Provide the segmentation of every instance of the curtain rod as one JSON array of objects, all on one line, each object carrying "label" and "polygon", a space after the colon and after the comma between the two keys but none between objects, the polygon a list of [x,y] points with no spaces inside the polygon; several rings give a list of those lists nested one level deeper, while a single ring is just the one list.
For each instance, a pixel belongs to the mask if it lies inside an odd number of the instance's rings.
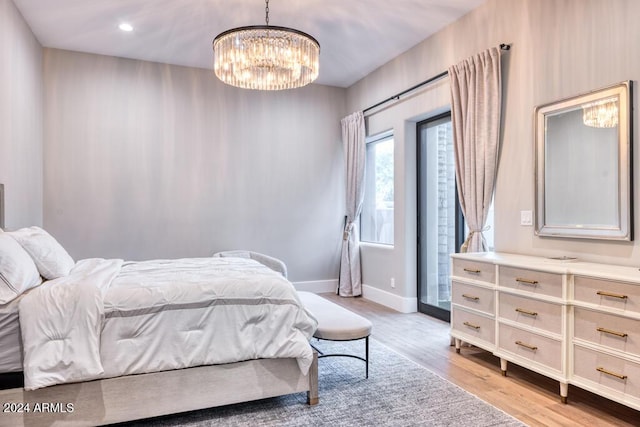
[{"label": "curtain rod", "polygon": [[[363,114],[382,105],[395,100],[399,100],[401,96],[413,91],[418,88],[443,78],[448,75],[448,71],[444,71],[407,89],[390,97],[371,106],[363,110]],[[501,50],[509,50],[511,46],[508,44],[500,44],[499,46]]]}]

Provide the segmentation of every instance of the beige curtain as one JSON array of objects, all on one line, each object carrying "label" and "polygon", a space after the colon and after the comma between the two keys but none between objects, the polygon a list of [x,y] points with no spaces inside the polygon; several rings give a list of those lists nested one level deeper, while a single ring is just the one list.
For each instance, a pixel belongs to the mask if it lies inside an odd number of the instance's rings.
[{"label": "beige curtain", "polygon": [[358,230],[355,224],[361,212],[364,194],[365,152],[365,124],[363,112],[359,111],[352,114],[341,120],[342,132],[346,170],[346,213],[343,237],[338,292],[339,296],[358,296],[362,294],[361,271]]},{"label": "beige curtain", "polygon": [[462,211],[470,231],[462,248],[461,252],[482,252],[487,250],[486,243],[483,233],[493,194],[498,156],[501,110],[501,72],[500,61],[501,49],[497,47],[483,52],[449,68],[448,72],[451,80],[452,112],[452,119],[457,186]]}]

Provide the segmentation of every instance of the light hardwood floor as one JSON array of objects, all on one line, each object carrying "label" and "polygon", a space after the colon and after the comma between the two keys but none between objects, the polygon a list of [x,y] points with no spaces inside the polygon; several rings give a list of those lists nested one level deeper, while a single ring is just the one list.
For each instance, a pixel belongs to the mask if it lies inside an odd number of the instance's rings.
[{"label": "light hardwood floor", "polygon": [[501,376],[499,359],[487,352],[473,347],[463,347],[458,355],[450,344],[449,324],[419,313],[403,314],[362,298],[342,298],[333,294],[321,294],[326,298],[368,318],[373,324],[373,338],[468,391],[531,426],[640,426],[640,412],[572,386],[569,389],[568,405],[560,402],[558,382],[513,364],[509,364],[507,377]]}]

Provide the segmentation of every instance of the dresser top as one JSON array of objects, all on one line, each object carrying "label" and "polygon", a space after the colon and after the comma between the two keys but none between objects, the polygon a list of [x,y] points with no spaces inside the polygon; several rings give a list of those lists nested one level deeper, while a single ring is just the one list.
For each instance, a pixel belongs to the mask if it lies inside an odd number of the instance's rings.
[{"label": "dresser top", "polygon": [[560,274],[567,274],[580,275],[634,283],[640,285],[640,269],[635,267],[578,261],[574,259],[558,258],[547,258],[543,257],[497,252],[479,252],[477,253],[460,253],[452,254],[451,257],[455,259],[489,263],[497,265],[521,268]]}]

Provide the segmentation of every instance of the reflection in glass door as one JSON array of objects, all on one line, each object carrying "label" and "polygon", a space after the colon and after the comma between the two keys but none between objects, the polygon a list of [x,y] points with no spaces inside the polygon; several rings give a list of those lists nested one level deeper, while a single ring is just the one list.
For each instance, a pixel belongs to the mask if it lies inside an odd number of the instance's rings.
[{"label": "reflection in glass door", "polygon": [[450,112],[418,123],[417,127],[418,189],[418,279],[419,311],[449,322],[451,300],[449,279],[450,273],[450,254],[458,251],[464,239],[464,220],[459,207],[455,179],[455,171],[451,119]]}]

